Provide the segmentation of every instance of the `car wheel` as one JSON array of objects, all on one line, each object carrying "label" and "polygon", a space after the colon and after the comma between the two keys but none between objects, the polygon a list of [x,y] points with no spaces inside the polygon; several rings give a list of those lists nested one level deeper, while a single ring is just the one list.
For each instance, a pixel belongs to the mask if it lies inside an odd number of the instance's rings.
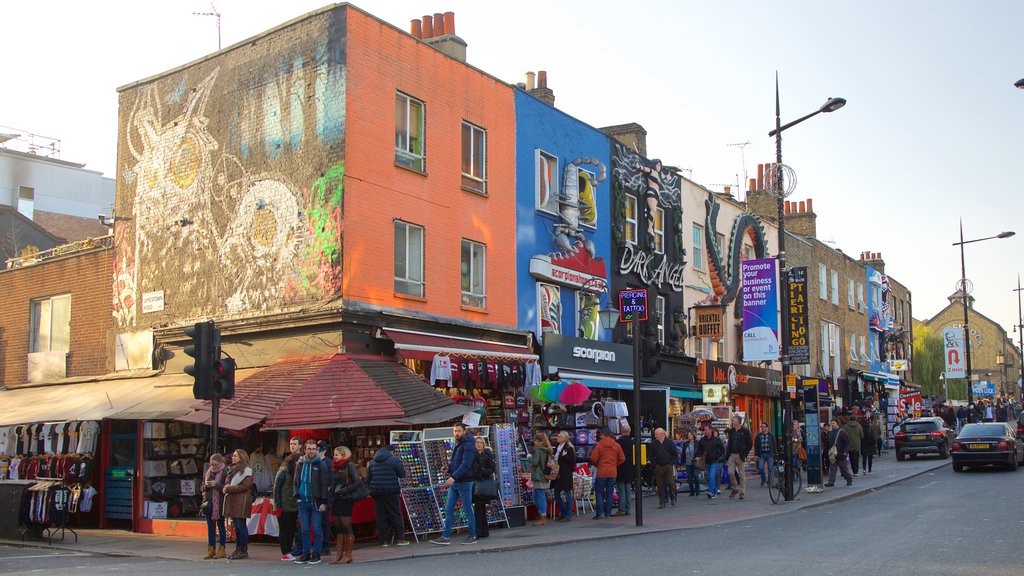
[{"label": "car wheel", "polygon": [[904,461],[906,458],[905,454],[901,451],[897,451],[896,453],[896,457],[898,461]]},{"label": "car wheel", "polygon": [[954,472],[958,472],[958,473],[963,471],[964,467],[962,464],[954,463],[952,466]]}]

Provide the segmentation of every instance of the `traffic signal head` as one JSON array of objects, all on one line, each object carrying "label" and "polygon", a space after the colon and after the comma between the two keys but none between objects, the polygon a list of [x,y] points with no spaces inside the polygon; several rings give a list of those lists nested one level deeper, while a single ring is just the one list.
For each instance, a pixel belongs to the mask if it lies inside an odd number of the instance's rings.
[{"label": "traffic signal head", "polygon": [[230,399],[234,397],[235,377],[235,373],[236,363],[234,359],[228,358],[216,360],[213,366],[213,394],[222,399]]},{"label": "traffic signal head", "polygon": [[654,376],[660,372],[661,364],[658,355],[662,347],[655,338],[644,338],[641,343],[642,345],[641,363],[642,367],[642,375],[646,377]]},{"label": "traffic signal head", "polygon": [[212,321],[198,323],[184,329],[185,334],[192,339],[191,343],[184,348],[184,353],[196,359],[193,364],[185,366],[184,371],[194,378],[193,391],[195,399],[212,399],[213,377],[213,364],[219,357],[219,335]]}]

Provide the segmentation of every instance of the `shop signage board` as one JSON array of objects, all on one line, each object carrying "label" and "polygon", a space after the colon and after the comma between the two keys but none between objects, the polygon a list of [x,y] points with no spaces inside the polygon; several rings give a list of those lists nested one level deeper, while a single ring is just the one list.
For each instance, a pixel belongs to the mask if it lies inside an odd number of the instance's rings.
[{"label": "shop signage board", "polygon": [[995,397],[995,383],[988,381],[976,381],[972,383],[972,389],[973,395],[978,396]]},{"label": "shop signage board", "polygon": [[962,327],[951,327],[944,328],[943,333],[946,378],[966,378],[964,338]]},{"label": "shop signage board", "polygon": [[777,360],[779,356],[778,292],[776,276],[776,259],[769,259],[744,260],[741,264],[741,300],[743,308],[743,361],[754,361]]},{"label": "shop signage board", "polygon": [[893,371],[906,371],[908,368],[908,361],[905,359],[895,359],[889,361],[889,368]]},{"label": "shop signage board", "polygon": [[920,390],[907,387],[900,387],[900,407],[908,413],[919,414],[922,408],[922,398]]},{"label": "shop signage board", "polygon": [[821,444],[819,414],[819,392],[818,387],[819,381],[815,379],[804,379],[803,384],[806,436],[807,466],[807,485],[819,485],[823,483],[821,464]]},{"label": "shop signage board", "polygon": [[770,397],[778,395],[781,390],[781,375],[778,371],[757,367],[709,360],[704,362],[705,381],[710,384],[727,384],[731,394],[737,395]]},{"label": "shop signage board", "polygon": [[810,364],[810,348],[808,330],[807,279],[807,267],[797,267],[790,270],[788,283],[789,297],[789,331],[788,335],[789,341],[788,353],[791,365],[803,365]]},{"label": "shop signage board", "polygon": [[542,370],[546,375],[558,369],[592,373],[596,378],[603,374],[624,377],[632,377],[633,367],[632,346],[551,333],[545,335],[543,343]]},{"label": "shop signage board", "polygon": [[703,400],[705,404],[721,404],[729,401],[729,394],[730,390],[728,384],[702,384]]},{"label": "shop signage board", "polygon": [[648,294],[646,289],[628,289],[619,291],[619,299],[620,321],[624,323],[636,320],[644,321],[648,320]]},{"label": "shop signage board", "polygon": [[710,306],[708,307],[696,307],[696,336],[700,338],[710,338],[717,341],[723,337],[723,309],[719,306]]}]

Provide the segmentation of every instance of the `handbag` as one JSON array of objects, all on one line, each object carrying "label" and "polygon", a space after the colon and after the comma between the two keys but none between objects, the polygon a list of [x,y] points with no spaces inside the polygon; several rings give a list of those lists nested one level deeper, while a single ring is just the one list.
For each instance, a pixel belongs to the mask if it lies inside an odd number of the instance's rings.
[{"label": "handbag", "polygon": [[802,446],[801,445],[798,449],[797,454],[799,460],[802,461],[806,461],[807,459],[807,454],[806,449]]},{"label": "handbag", "polygon": [[705,456],[699,456],[694,459],[693,465],[695,469],[700,470],[706,470],[706,460]]},{"label": "handbag", "polygon": [[488,497],[493,498],[498,496],[498,488],[497,481],[492,478],[488,479],[481,479],[474,482],[473,491],[475,496]]},{"label": "handbag", "polygon": [[[368,497],[368,490],[366,484],[357,472],[353,474],[354,465],[350,461],[345,469],[345,474],[347,482],[358,484],[353,490],[347,494],[336,496],[339,498],[344,498],[354,502],[362,500]],[[335,485],[336,493],[346,485],[340,484]]]}]

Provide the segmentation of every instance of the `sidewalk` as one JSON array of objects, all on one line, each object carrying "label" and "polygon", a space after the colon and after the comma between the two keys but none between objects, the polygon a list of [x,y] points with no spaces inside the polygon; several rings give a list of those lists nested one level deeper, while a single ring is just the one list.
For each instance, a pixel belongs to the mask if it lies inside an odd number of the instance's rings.
[{"label": "sidewalk", "polygon": [[[542,527],[527,526],[513,529],[491,529],[491,536],[472,546],[461,546],[462,535],[453,536],[453,545],[445,547],[432,545],[424,540],[407,546],[386,548],[370,543],[358,543],[354,554],[358,562],[364,562],[460,553],[494,552],[561,543],[711,526],[738,521],[742,521],[814,507],[855,497],[928,472],[949,464],[950,460],[928,459],[897,462],[891,453],[875,459],[875,475],[855,477],[853,486],[845,487],[840,478],[835,488],[827,488],[821,493],[801,492],[794,502],[772,504],[766,488],[759,487],[759,477],[749,478],[746,500],[729,499],[727,490],[716,500],[708,500],[705,496],[689,497],[684,493],[679,494],[677,506],[659,510],[655,497],[644,498],[643,527],[636,527],[633,516],[617,517],[595,521],[591,519],[592,514],[574,517],[570,523],[551,522]],[[46,542],[0,540],[0,544],[111,555],[198,561],[206,550],[205,541],[98,529],[78,530],[78,544],[70,534],[66,541],[47,546]],[[280,553],[277,544],[250,544],[248,563],[279,562]]]}]

